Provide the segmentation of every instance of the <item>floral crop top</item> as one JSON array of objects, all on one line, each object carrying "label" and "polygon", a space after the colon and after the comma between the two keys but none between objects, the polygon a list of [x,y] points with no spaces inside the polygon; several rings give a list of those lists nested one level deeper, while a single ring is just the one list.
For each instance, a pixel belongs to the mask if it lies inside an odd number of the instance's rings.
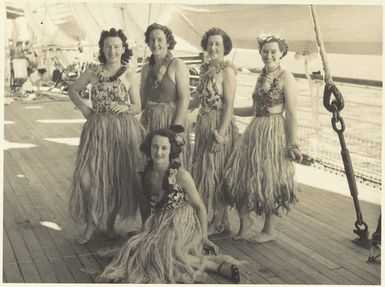
[{"label": "floral crop top", "polygon": [[125,74],[126,68],[124,66],[120,69],[117,72],[114,76],[110,77],[104,77],[102,74],[102,65],[95,66],[89,67],[99,78],[98,82],[92,85],[91,92],[91,99],[93,110],[96,112],[108,112],[110,107],[111,103],[126,104],[129,102],[128,96],[128,92],[126,87],[120,79],[121,75]]},{"label": "floral crop top", "polygon": [[219,93],[219,90],[216,84],[215,79],[215,75],[228,66],[233,68],[236,72],[236,69],[232,63],[225,61],[227,62],[222,62],[215,66],[206,63],[201,65],[200,72],[200,78],[199,83],[197,88],[197,92],[199,96],[202,108],[205,111],[222,110],[224,105],[224,95]]},{"label": "floral crop top", "polygon": [[175,161],[171,163],[168,173],[167,178],[163,183],[162,188],[164,188],[165,192],[161,200],[157,202],[153,201],[151,197],[152,196],[150,180],[146,177],[149,175],[149,172],[144,172],[142,175],[142,183],[145,197],[151,204],[153,212],[161,212],[165,210],[174,209],[179,207],[183,205],[187,200],[187,196],[183,188],[178,185],[176,181],[176,177],[178,172],[178,168],[180,167],[180,163]]},{"label": "floral crop top", "polygon": [[268,110],[270,108],[284,103],[284,93],[282,89],[278,83],[278,78],[282,72],[279,66],[277,69],[272,72],[267,74],[264,68],[261,74],[258,79],[256,86],[252,95],[253,100],[255,109],[255,116],[259,117],[271,115]]}]

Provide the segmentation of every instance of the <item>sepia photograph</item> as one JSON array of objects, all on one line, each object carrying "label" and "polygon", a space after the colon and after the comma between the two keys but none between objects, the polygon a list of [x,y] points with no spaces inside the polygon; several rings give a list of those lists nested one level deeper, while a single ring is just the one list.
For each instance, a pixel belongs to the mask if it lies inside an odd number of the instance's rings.
[{"label": "sepia photograph", "polygon": [[338,285],[381,285],[381,225],[383,74],[383,5],[382,1],[342,3],[240,1],[236,2],[190,1],[160,2],[104,1],[30,1],[2,1],[3,23],[3,82],[2,203],[2,284],[15,283],[181,284]]}]

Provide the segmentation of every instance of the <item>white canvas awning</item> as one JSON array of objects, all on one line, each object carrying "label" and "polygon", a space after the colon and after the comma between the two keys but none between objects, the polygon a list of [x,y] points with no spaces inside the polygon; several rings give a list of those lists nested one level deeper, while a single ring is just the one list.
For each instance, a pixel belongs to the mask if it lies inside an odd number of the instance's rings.
[{"label": "white canvas awning", "polygon": [[[256,49],[256,37],[262,32],[274,33],[286,38],[291,51],[301,52],[306,51],[316,53],[317,49],[309,5],[271,5],[249,4],[210,4],[204,5],[167,4],[150,4],[79,2],[71,2],[53,3],[52,2],[25,2],[23,9],[29,25],[34,35],[36,42],[41,45],[75,45],[81,42],[97,45],[101,30],[112,27],[124,29],[130,41],[145,47],[143,34],[148,24],[156,22],[169,26],[176,35],[200,50],[200,41],[203,33],[211,27],[220,27],[230,35],[236,48]],[[377,5],[315,5],[325,46],[328,53],[382,55],[382,6]],[[15,5],[7,2],[7,9],[11,11]]]},{"label": "white canvas awning", "polygon": [[[306,51],[313,52],[317,51],[315,36],[309,5],[269,5],[247,4],[232,5],[218,4],[214,5],[175,5],[174,13],[167,25],[177,34],[182,36],[192,44],[199,46],[202,35],[211,27],[219,27],[226,31],[231,37],[236,48],[256,49],[256,37],[262,32],[271,32],[286,38],[291,51],[301,52]],[[341,54],[382,54],[382,6],[342,5],[315,5],[324,42],[327,52]]]}]

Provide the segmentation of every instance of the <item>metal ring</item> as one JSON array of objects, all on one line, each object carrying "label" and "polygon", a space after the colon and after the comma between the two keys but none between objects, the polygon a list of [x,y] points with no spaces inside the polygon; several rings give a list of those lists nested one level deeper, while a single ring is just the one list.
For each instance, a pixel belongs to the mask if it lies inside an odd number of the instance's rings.
[{"label": "metal ring", "polygon": [[[363,221],[362,220],[360,225],[359,223],[357,220],[355,223],[355,226],[358,231],[362,231],[362,230],[367,231],[368,229],[368,225]],[[360,226],[361,225],[365,226],[364,227],[364,229],[361,229]]]},{"label": "metal ring", "polygon": [[[336,86],[337,85],[331,84],[326,84],[324,89],[324,93],[323,102],[325,108],[330,112],[334,112],[336,107],[339,112],[343,109],[344,105],[344,100],[342,95]],[[332,93],[334,96],[334,98],[332,102],[330,102]]]},{"label": "metal ring", "polygon": [[[332,125],[333,129],[336,133],[343,133],[345,129],[345,124],[343,118],[338,114],[333,114],[333,118],[331,120]],[[339,122],[341,126],[339,127],[337,127],[337,123]]]}]

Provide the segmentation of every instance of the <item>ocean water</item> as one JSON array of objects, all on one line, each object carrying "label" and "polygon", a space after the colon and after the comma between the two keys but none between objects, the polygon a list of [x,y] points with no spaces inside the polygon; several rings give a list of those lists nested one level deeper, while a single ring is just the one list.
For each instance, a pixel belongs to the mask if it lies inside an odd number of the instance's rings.
[{"label": "ocean water", "polygon": [[[327,54],[327,58],[330,72],[334,76],[353,78],[359,79],[382,80],[382,71],[383,59],[382,55],[356,55],[334,54]],[[263,68],[263,63],[257,49],[234,49],[227,57],[241,67],[252,68]],[[294,73],[304,73],[305,71],[304,59],[296,59],[294,52],[289,52],[285,57],[281,59],[281,66],[287,69]],[[317,54],[313,54],[310,58],[308,65],[310,73],[314,72],[323,71],[322,62],[321,57]]]}]

